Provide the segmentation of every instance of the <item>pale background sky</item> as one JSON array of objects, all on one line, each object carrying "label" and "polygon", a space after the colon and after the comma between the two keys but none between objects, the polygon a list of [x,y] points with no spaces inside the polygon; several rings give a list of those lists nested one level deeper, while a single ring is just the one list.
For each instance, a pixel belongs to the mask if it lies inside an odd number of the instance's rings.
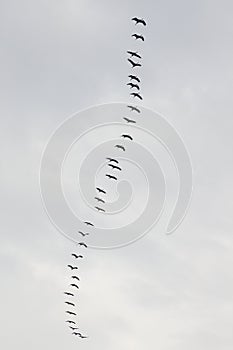
[{"label": "pale background sky", "polygon": [[[1,279],[0,345],[4,350],[21,349],[91,349],[134,350],[149,349],[172,350],[231,350],[233,345],[233,294],[232,187],[233,167],[232,162],[233,96],[233,4],[231,0],[161,1],[94,1],[10,0],[0,2],[1,77],[0,82],[1,94],[0,113],[2,121],[1,136],[2,151],[1,164],[1,243],[0,247]],[[73,244],[57,233],[49,221],[42,207],[38,182],[39,164],[44,146],[53,130],[72,113],[95,104],[126,100],[128,96],[125,81],[128,71],[125,55],[132,27],[129,18],[135,15],[146,17],[148,24],[144,53],[143,90],[145,105],[164,114],[182,136],[191,154],[194,171],[195,190],[189,213],[177,232],[171,236],[151,233],[142,240],[126,248],[110,251],[89,251],[80,273],[82,279],[79,300],[80,327],[92,337],[87,342],[71,337],[64,323],[63,289],[69,281],[66,267]]]}]

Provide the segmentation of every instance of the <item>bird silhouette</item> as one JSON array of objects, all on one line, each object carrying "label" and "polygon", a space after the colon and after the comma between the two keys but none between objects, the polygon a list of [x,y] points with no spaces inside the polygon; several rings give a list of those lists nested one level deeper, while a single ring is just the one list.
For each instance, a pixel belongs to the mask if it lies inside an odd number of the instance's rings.
[{"label": "bird silhouette", "polygon": [[136,33],[131,36],[134,37],[136,41],[137,40],[145,41],[145,37],[144,39],[143,35],[137,34]]},{"label": "bird silhouette", "polygon": [[78,242],[78,245],[83,246],[86,248],[88,247],[84,242],[80,242],[79,244]]},{"label": "bird silhouette", "polygon": [[131,90],[133,88],[137,88],[135,89],[140,90],[140,88],[138,84],[135,84],[130,82],[126,84],[129,86],[130,86]]},{"label": "bird silhouette", "polygon": [[107,192],[102,189],[98,187],[96,187],[97,191],[100,193],[107,194],[105,193]]},{"label": "bird silhouette", "polygon": [[99,202],[104,203],[106,202],[102,199],[98,197],[93,198],[95,199]]},{"label": "bird silhouette", "polygon": [[121,145],[118,145],[118,144],[113,147],[115,147],[122,150],[122,151],[126,151],[125,147]]},{"label": "bird silhouette", "polygon": [[128,75],[128,76],[130,79],[131,80],[136,80],[139,84],[141,80],[136,76],[131,74],[132,75]]},{"label": "bird silhouette", "polygon": [[131,136],[127,134],[122,134],[121,137],[130,139],[132,142],[133,140],[132,136]]},{"label": "bird silhouette", "polygon": [[69,311],[66,311],[66,313],[74,316],[77,316],[77,314],[73,312]]},{"label": "bird silhouette", "polygon": [[83,258],[83,255],[78,255],[74,253],[72,255],[75,259],[82,258]]},{"label": "bird silhouette", "polygon": [[71,283],[70,286],[74,287],[78,289],[79,289],[79,286],[74,283]]},{"label": "bird silhouette", "polygon": [[137,98],[141,100],[143,100],[143,97],[138,93],[134,93],[136,92],[129,94],[131,95],[135,98]]},{"label": "bird silhouette", "polygon": [[69,326],[69,328],[73,331],[78,330],[80,328],[76,327]]},{"label": "bird silhouette", "polygon": [[75,304],[67,301],[65,301],[66,304],[72,306],[76,307],[75,306]]},{"label": "bird silhouette", "polygon": [[105,212],[105,210],[97,206],[94,207],[100,212]]},{"label": "bird silhouette", "polygon": [[93,226],[94,228],[94,224],[90,222],[86,221],[84,223],[88,226]]},{"label": "bird silhouette", "polygon": [[130,111],[134,111],[138,113],[141,113],[140,109],[134,106],[130,105],[126,106],[132,110]]},{"label": "bird silhouette", "polygon": [[133,51],[128,51],[126,52],[132,56],[130,57],[136,57],[140,59],[142,58],[137,52]]},{"label": "bird silhouette", "polygon": [[107,177],[110,179],[117,180],[117,177],[114,176],[109,174],[106,174],[106,178]]},{"label": "bird silhouette", "polygon": [[83,339],[85,338],[89,338],[87,336],[83,336],[81,333],[77,332],[73,332],[72,334],[76,336],[78,336]]},{"label": "bird silhouette", "polygon": [[107,165],[113,169],[113,170],[117,170],[122,171],[122,170],[119,166],[111,165],[113,164],[109,164]]},{"label": "bird silhouette", "polygon": [[75,266],[73,266],[69,264],[70,265],[66,265],[72,270],[75,270],[79,268]]},{"label": "bird silhouette", "polygon": [[78,231],[78,233],[84,237],[88,235],[90,234],[88,233],[83,233],[82,231]]},{"label": "bird silhouette", "polygon": [[117,160],[113,158],[109,158],[109,157],[105,159],[109,160],[109,162],[114,162],[118,164],[119,164],[119,160],[118,162]]},{"label": "bird silhouette", "polygon": [[131,62],[132,68],[138,67],[141,67],[142,65],[142,64],[138,62],[134,62],[133,60],[129,58],[128,61],[130,64]]},{"label": "bird silhouette", "polygon": [[74,294],[69,292],[64,292],[65,295],[70,296],[74,296]]},{"label": "bird silhouette", "polygon": [[122,118],[128,123],[135,123],[137,122],[133,120],[126,117]]},{"label": "bird silhouette", "polygon": [[66,322],[70,324],[72,324],[76,325],[76,322],[75,321],[67,320]]},{"label": "bird silhouette", "polygon": [[132,20],[133,21],[135,22],[135,25],[140,24],[144,25],[145,27],[147,25],[145,20],[144,19],[136,18],[138,17],[133,17]]},{"label": "bird silhouette", "polygon": [[79,282],[80,280],[80,278],[78,276],[74,276],[74,275],[70,278],[78,280]]}]

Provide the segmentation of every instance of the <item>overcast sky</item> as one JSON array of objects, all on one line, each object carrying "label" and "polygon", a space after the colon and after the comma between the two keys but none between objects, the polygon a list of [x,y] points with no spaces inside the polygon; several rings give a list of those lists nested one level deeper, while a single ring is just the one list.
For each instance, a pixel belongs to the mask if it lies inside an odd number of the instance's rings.
[{"label": "overcast sky", "polygon": [[[233,292],[232,189],[233,167],[232,162],[233,96],[233,3],[229,0],[173,0],[143,1],[46,0],[34,1],[0,0],[1,77],[0,82],[1,95],[0,112],[2,122],[1,133],[2,155],[1,160],[1,242],[0,249],[1,279],[0,346],[5,350],[78,349],[140,350],[145,349],[176,350],[231,350],[233,345]],[[127,101],[128,91],[125,86],[128,69],[125,52],[129,47],[132,24],[129,19],[135,15],[147,18],[146,41],[144,47],[142,85],[145,106],[158,111],[167,117],[182,137],[192,157],[195,188],[189,213],[175,234],[170,236],[152,232],[134,244],[118,250],[103,251],[89,250],[80,270],[81,287],[77,302],[80,329],[91,338],[83,342],[71,336],[65,324],[63,291],[69,280],[66,265],[75,246],[56,231],[46,216],[41,202],[38,176],[41,155],[49,136],[68,116],[80,110],[99,103]]]}]

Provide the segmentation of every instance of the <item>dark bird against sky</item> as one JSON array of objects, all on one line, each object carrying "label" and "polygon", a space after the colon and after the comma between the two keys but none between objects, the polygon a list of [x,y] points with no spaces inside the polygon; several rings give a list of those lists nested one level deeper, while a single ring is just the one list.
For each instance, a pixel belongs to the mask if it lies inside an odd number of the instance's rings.
[{"label": "dark bird against sky", "polygon": [[100,212],[105,212],[105,210],[97,206],[94,207]]},{"label": "dark bird against sky", "polygon": [[94,228],[94,224],[90,222],[86,221],[84,223],[89,226],[93,226]]},{"label": "dark bird against sky", "polygon": [[131,95],[135,98],[137,98],[141,100],[143,100],[143,97],[138,93],[134,93],[136,92],[129,94]]},{"label": "dark bird against sky", "polygon": [[72,270],[75,270],[79,268],[77,266],[73,266],[69,264],[70,265],[66,265]]},{"label": "dark bird against sky", "polygon": [[116,159],[108,157],[109,158],[105,158],[110,162],[114,162],[118,164],[120,162],[116,160]]},{"label": "dark bird against sky", "polygon": [[75,306],[75,304],[67,301],[65,301],[66,304],[72,306],[76,307]]},{"label": "dark bird against sky", "polygon": [[77,314],[73,312],[69,311],[66,311],[66,313],[73,316],[77,316]]},{"label": "dark bird against sky", "polygon": [[109,174],[106,174],[106,178],[107,177],[110,179],[117,180],[117,177],[114,176]]},{"label": "dark bird against sky", "polygon": [[130,79],[131,80],[135,80],[140,83],[140,78],[137,77],[137,76],[130,74],[132,75],[128,75],[128,76]]},{"label": "dark bird against sky", "polygon": [[75,259],[82,258],[83,258],[83,255],[78,255],[74,253],[72,255]]},{"label": "dark bird against sky", "polygon": [[84,237],[88,235],[89,235],[89,233],[85,233],[81,231],[78,231],[78,233]]},{"label": "dark bird against sky", "polygon": [[122,118],[128,123],[136,123],[136,121],[128,118],[126,117]]},{"label": "dark bird against sky", "polygon": [[80,278],[78,276],[74,276],[74,275],[70,278],[78,280],[79,282],[80,280]]},{"label": "dark bird against sky", "polygon": [[64,292],[65,295],[70,296],[74,296],[74,294],[69,292]]},{"label": "dark bird against sky", "polygon": [[98,187],[96,187],[97,191],[100,193],[106,194],[106,191]]},{"label": "dark bird against sky", "polygon": [[128,62],[131,63],[132,67],[133,68],[137,67],[141,67],[142,65],[142,64],[138,62],[134,62],[132,59],[128,58]]},{"label": "dark bird against sky", "polygon": [[76,322],[71,320],[70,320],[65,321],[70,324],[74,324],[75,326]]},{"label": "dark bird against sky", "polygon": [[145,37],[144,39],[143,35],[137,34],[136,33],[131,36],[134,37],[136,41],[137,40],[145,41]]},{"label": "dark bird against sky", "polygon": [[139,108],[134,106],[128,105],[127,107],[131,109],[131,111],[134,111],[138,113],[142,113],[141,112]]},{"label": "dark bird against sky", "polygon": [[130,83],[132,82],[126,84],[129,86],[130,86],[131,90],[133,88],[136,88],[139,92],[140,88],[138,84]]},{"label": "dark bird against sky", "polygon": [[71,283],[70,286],[74,287],[78,289],[79,289],[79,286],[74,283]]},{"label": "dark bird against sky", "polygon": [[112,164],[108,164],[108,166],[112,168],[113,170],[117,170],[121,171],[122,169],[118,166],[116,166]]},{"label": "dark bird against sky", "polygon": [[147,25],[145,20],[141,18],[133,17],[132,20],[133,21],[135,22],[135,25],[139,24],[143,24],[141,25],[146,26]]},{"label": "dark bird against sky", "polygon": [[95,197],[95,199],[99,202],[104,203],[106,202],[102,199],[98,197]]},{"label": "dark bird against sky", "polygon": [[132,56],[130,57],[136,57],[140,59],[143,58],[137,53],[139,52],[132,51],[128,51],[126,52]]},{"label": "dark bird against sky", "polygon": [[113,147],[115,147],[122,150],[122,151],[126,151],[125,147],[122,145],[118,145],[118,144]]},{"label": "dark bird against sky", "polygon": [[89,247],[83,242],[78,243],[79,246],[84,246],[85,248]]},{"label": "dark bird against sky", "polygon": [[129,139],[132,141],[133,141],[133,137],[127,134],[122,134],[121,137]]}]

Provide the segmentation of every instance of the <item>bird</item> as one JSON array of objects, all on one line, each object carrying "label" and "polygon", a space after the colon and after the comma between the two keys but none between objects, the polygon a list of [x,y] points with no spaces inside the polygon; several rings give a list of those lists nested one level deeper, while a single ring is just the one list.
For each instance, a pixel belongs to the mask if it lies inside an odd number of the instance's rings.
[{"label": "bird", "polygon": [[75,259],[82,258],[83,258],[83,255],[78,255],[74,253],[72,255]]},{"label": "bird", "polygon": [[134,111],[138,113],[141,113],[140,109],[134,106],[130,105],[126,106],[132,110],[130,111]]},{"label": "bird", "polygon": [[147,25],[145,20],[144,19],[136,18],[138,17],[134,17],[133,16],[132,21],[135,21],[135,25],[140,24],[144,25],[145,27]]},{"label": "bird", "polygon": [[132,95],[135,99],[137,97],[138,98],[142,100],[143,100],[143,97],[138,93],[132,93],[129,95]]},{"label": "bird", "polygon": [[135,123],[137,122],[133,120],[126,117],[122,118],[125,120],[126,120],[127,123]]},{"label": "bird", "polygon": [[88,226],[93,226],[94,228],[94,224],[90,222],[86,221],[84,223]]},{"label": "bird", "polygon": [[139,80],[141,79],[136,76],[131,74],[132,75],[128,75],[128,76],[130,79],[131,80],[135,80],[140,83],[141,80]]},{"label": "bird", "polygon": [[136,52],[132,51],[128,51],[126,52],[132,56],[130,57],[136,57],[140,59],[143,58]]},{"label": "bird", "polygon": [[105,212],[105,210],[97,206],[95,206],[96,209],[101,212]]},{"label": "bird", "polygon": [[74,316],[77,316],[77,314],[73,312],[69,311],[66,311],[66,313]]},{"label": "bird", "polygon": [[117,160],[113,158],[109,158],[109,157],[105,159],[109,160],[109,162],[114,162],[118,164],[119,164],[119,160],[118,162]]},{"label": "bird", "polygon": [[70,286],[74,287],[78,289],[79,289],[79,285],[78,287],[75,283],[71,283]]},{"label": "bird", "polygon": [[78,269],[78,267],[74,266],[73,266],[69,264],[70,265],[66,265],[72,270]]},{"label": "bird", "polygon": [[89,338],[86,336],[84,336],[80,333],[74,332],[71,334],[75,334],[73,335],[78,336],[83,339],[85,338]]},{"label": "bird", "polygon": [[78,279],[76,280],[80,281],[80,278],[77,276],[73,276],[70,278],[74,279]]},{"label": "bird", "polygon": [[67,301],[65,301],[66,304],[72,306],[76,307],[75,306],[75,304]]},{"label": "bird", "polygon": [[76,327],[69,326],[69,328],[73,331],[78,330],[80,328]]},{"label": "bird", "polygon": [[84,242],[80,242],[79,244],[78,242],[78,245],[83,246],[86,248],[88,247]]},{"label": "bird", "polygon": [[70,324],[72,324],[76,325],[76,322],[75,321],[67,320],[66,322]]},{"label": "bird", "polygon": [[122,134],[121,137],[130,139],[132,142],[133,140],[132,136],[131,136],[127,134]]},{"label": "bird", "polygon": [[114,176],[109,174],[106,174],[106,178],[107,177],[110,179],[117,180],[117,177]]},{"label": "bird", "polygon": [[118,145],[113,146],[124,151],[126,151],[126,150],[124,146],[120,145],[116,144]]},{"label": "bird", "polygon": [[107,192],[102,189],[98,187],[96,187],[97,191],[100,193],[107,194],[105,193]]},{"label": "bird", "polygon": [[95,197],[95,199],[99,202],[104,203],[106,202],[102,199],[98,197]]},{"label": "bird", "polygon": [[83,258],[83,255],[77,255],[74,253],[73,252],[72,256],[77,259],[79,258]]},{"label": "bird", "polygon": [[140,40],[145,41],[145,37],[144,39],[143,35],[141,35],[134,33],[136,34],[134,34],[131,36],[135,38],[135,40]]},{"label": "bird", "polygon": [[107,165],[113,169],[113,170],[117,170],[122,171],[122,170],[119,166],[111,165],[113,164],[109,164]]},{"label": "bird", "polygon": [[70,296],[74,296],[74,294],[69,292],[64,292],[65,295]]},{"label": "bird", "polygon": [[130,82],[126,84],[129,86],[130,86],[131,90],[133,88],[137,88],[135,89],[140,90],[140,88],[138,84],[135,84]]},{"label": "bird", "polygon": [[90,234],[88,233],[83,233],[82,231],[78,231],[78,233],[82,235],[84,237]]},{"label": "bird", "polygon": [[142,65],[142,64],[138,62],[134,62],[133,60],[129,58],[128,61],[130,64],[131,62],[132,68],[138,67],[141,67]]},{"label": "bird", "polygon": [[84,339],[89,337],[81,335],[80,334],[80,338]]}]

